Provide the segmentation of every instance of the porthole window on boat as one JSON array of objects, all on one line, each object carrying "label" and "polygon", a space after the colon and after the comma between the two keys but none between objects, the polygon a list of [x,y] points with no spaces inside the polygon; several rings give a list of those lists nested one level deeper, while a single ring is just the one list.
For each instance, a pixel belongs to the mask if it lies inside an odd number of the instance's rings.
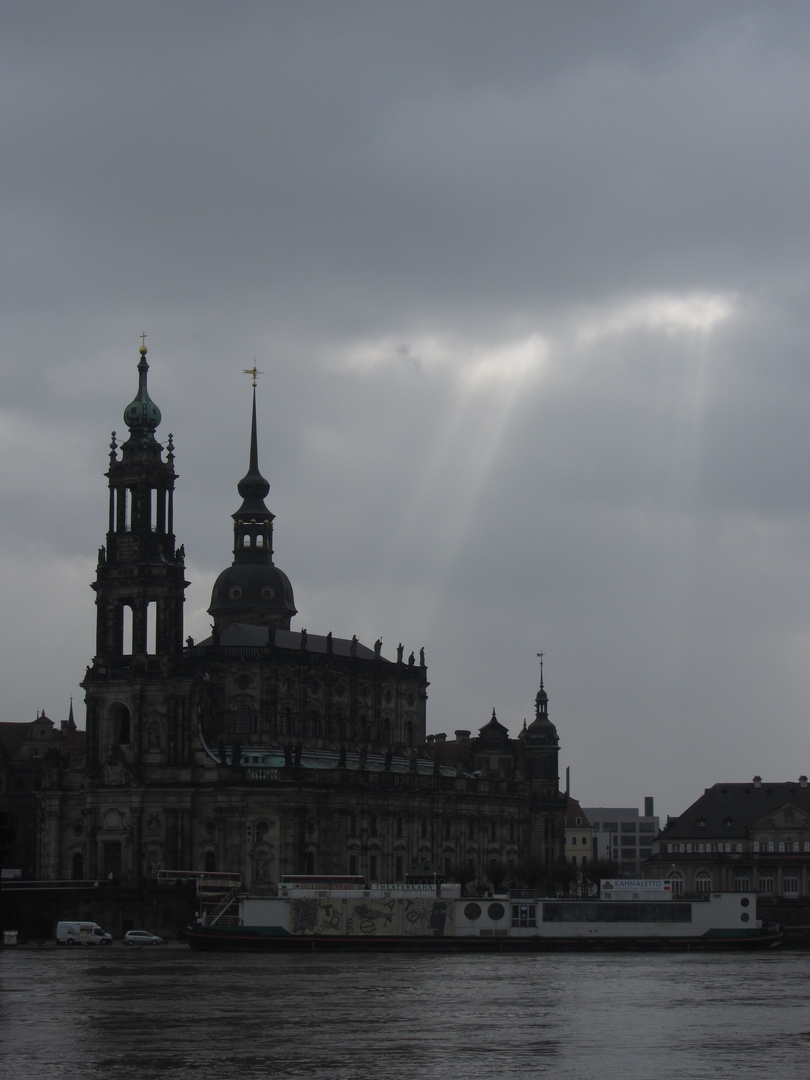
[{"label": "porthole window on boat", "polygon": [[741,922],[745,922],[749,921],[750,917],[750,915],[746,912],[744,912],[741,916]]},{"label": "porthole window on boat", "polygon": [[493,903],[488,906],[487,913],[489,917],[494,921],[502,919],[505,914],[505,909],[503,905],[499,903]]},{"label": "porthole window on boat", "polygon": [[476,903],[468,903],[464,909],[464,916],[471,921],[473,921],[481,916],[482,910],[480,906]]},{"label": "porthole window on boat", "polygon": [[740,902],[742,907],[745,907],[749,906],[750,901],[747,897],[743,897]]}]

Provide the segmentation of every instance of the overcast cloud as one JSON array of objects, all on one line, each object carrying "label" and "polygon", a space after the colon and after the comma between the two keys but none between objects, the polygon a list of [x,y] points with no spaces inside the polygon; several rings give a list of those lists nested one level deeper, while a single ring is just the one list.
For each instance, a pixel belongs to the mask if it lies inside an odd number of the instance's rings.
[{"label": "overcast cloud", "polygon": [[250,382],[241,369],[259,365],[260,458],[275,515],[276,562],[292,579],[299,614],[293,627],[382,642],[384,656],[425,646],[430,673],[429,731],[478,730],[495,710],[514,736],[532,714],[540,650],[546,653],[546,684],[574,794],[584,805],[638,805],[651,794],[660,813],[678,814],[711,783],[809,774],[810,524],[807,469],[810,423],[809,6],[804,2],[455,1],[5,2],[0,20],[0,102],[3,361],[0,367],[0,666],[0,720],[64,719],[72,695],[83,727],[81,679],[94,650],[95,553],[105,539],[108,442],[136,388],[139,333],[147,332],[150,391],[177,446],[176,533],[187,554],[186,634],[206,636],[212,580],[230,561],[237,482],[247,467]]}]

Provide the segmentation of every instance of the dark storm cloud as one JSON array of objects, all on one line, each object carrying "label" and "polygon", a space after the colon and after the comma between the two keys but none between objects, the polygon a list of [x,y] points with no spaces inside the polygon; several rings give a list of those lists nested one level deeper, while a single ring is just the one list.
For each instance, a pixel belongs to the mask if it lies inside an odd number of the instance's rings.
[{"label": "dark storm cloud", "polygon": [[[589,804],[631,804],[652,793],[673,813],[718,778],[792,777],[806,748],[807,544],[808,321],[806,59],[810,12],[804,3],[441,3],[7,3],[0,34],[4,347],[0,405],[0,580],[5,598],[4,719],[28,719],[39,706],[61,715],[92,652],[94,557],[106,524],[104,474],[110,437],[135,389],[138,333],[148,331],[151,391],[178,446],[177,533],[189,556],[188,632],[205,634],[211,581],[230,557],[231,519],[247,457],[248,385],[240,371],[258,359],[261,453],[276,521],[276,560],[294,581],[300,626],[338,632],[429,651],[432,730],[480,727],[493,708],[514,733],[533,703],[537,651],[545,648],[551,705],[579,797]],[[47,652],[48,672],[30,660]]]}]

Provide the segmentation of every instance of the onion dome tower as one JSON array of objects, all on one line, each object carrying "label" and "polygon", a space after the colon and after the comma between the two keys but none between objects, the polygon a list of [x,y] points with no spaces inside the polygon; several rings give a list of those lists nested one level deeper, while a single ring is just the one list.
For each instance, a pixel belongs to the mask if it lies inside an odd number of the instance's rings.
[{"label": "onion dome tower", "polygon": [[231,567],[222,572],[215,581],[208,613],[213,617],[216,631],[221,632],[234,623],[240,623],[289,630],[291,618],[296,614],[292,588],[288,578],[273,562],[273,515],[264,502],[269,490],[269,483],[260,472],[258,464],[256,404],[256,371],[254,367],[253,374],[253,397],[249,468],[245,476],[239,481],[238,490],[243,500],[242,505],[232,516],[234,521],[234,559]]},{"label": "onion dome tower", "polygon": [[[176,549],[173,528],[173,503],[175,482],[174,451],[171,433],[164,448],[155,436],[162,414],[148,394],[146,348],[144,343],[140,349],[137,395],[123,413],[130,437],[119,446],[113,432],[109,458],[109,516],[105,547],[100,547],[94,588],[97,608],[96,652],[82,685],[86,692],[88,765],[95,768],[113,755],[119,763],[135,764],[147,744],[145,716],[152,712],[152,725],[163,724],[167,717],[166,688],[183,650],[183,606],[186,586],[183,548]],[[165,728],[160,743],[166,748]]]},{"label": "onion dome tower", "polygon": [[[114,661],[126,653],[133,656],[180,654],[182,648],[184,587],[183,549],[176,550],[173,530],[174,450],[171,433],[168,437],[165,461],[163,447],[154,436],[162,415],[147,393],[147,348],[143,344],[140,350],[138,394],[123,412],[130,436],[121,446],[119,459],[115,432],[112,437],[109,470],[109,522],[105,548],[100,549],[96,583],[92,584],[97,596],[97,659]],[[131,634],[125,643],[125,615],[132,618]]]}]

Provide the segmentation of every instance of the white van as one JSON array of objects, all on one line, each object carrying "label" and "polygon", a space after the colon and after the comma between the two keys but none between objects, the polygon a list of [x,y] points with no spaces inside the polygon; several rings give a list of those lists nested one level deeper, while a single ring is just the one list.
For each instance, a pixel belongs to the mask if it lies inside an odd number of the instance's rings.
[{"label": "white van", "polygon": [[106,945],[112,943],[112,937],[108,934],[95,922],[79,921],[61,921],[57,924],[56,939],[57,943],[69,945],[80,944],[97,944]]}]

